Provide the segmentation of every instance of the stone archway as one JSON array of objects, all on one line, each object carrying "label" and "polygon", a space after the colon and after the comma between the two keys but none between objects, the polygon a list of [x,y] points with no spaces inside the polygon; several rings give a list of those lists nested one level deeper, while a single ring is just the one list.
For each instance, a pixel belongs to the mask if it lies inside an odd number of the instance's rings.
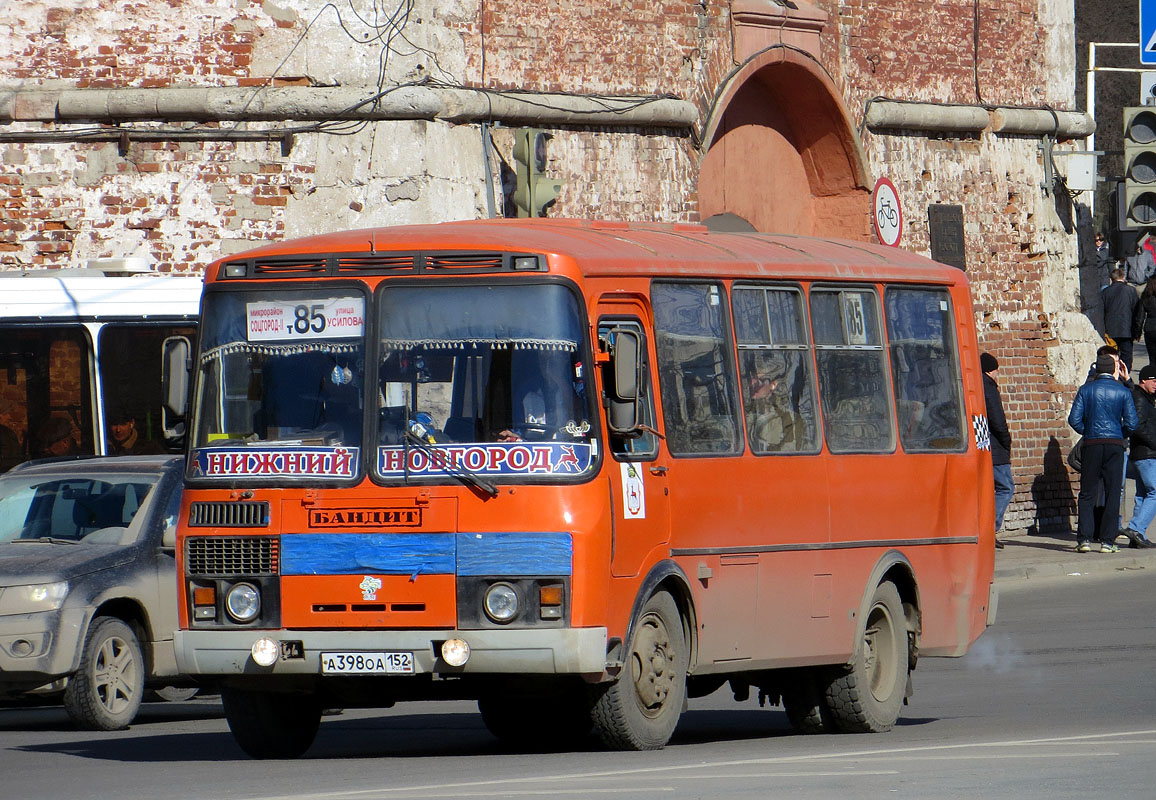
[{"label": "stone archway", "polygon": [[705,151],[699,174],[699,211],[703,221],[724,213],[741,217],[759,231],[867,240],[872,238],[869,182],[861,144],[833,83],[815,60],[794,47],[772,46],[752,56],[728,81],[705,128],[702,145]]}]

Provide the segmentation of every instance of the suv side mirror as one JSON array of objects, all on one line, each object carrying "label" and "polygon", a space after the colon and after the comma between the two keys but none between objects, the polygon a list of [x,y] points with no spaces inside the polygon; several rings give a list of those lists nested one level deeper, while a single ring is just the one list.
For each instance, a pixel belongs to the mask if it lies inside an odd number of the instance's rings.
[{"label": "suv side mirror", "polygon": [[615,328],[607,333],[610,345],[611,373],[613,377],[613,386],[608,387],[607,399],[608,409],[608,427],[613,434],[630,438],[641,435],[639,388],[641,384],[641,339],[635,331],[625,328]]}]

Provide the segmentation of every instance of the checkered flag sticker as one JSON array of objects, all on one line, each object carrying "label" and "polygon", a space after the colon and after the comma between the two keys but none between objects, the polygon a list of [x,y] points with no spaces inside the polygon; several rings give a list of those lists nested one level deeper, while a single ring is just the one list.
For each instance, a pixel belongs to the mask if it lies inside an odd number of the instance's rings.
[{"label": "checkered flag sticker", "polygon": [[991,450],[991,440],[989,424],[985,415],[973,415],[973,426],[976,443],[977,448],[981,450]]}]

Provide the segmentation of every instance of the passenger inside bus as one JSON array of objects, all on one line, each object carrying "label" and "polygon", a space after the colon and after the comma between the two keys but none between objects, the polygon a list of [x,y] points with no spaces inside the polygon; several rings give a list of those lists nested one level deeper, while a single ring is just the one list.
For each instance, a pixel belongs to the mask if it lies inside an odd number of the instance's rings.
[{"label": "passenger inside bus", "polygon": [[4,472],[26,460],[25,444],[16,432],[19,426],[11,419],[12,415],[6,408],[0,411],[0,472]]},{"label": "passenger inside bus", "polygon": [[796,407],[793,388],[795,381],[790,373],[787,356],[780,354],[750,353],[747,360],[746,400],[748,432],[751,445],[757,452],[798,452],[809,448],[806,422]]},{"label": "passenger inside bus", "polygon": [[[508,382],[510,402],[497,404],[496,409],[500,415],[494,419],[508,418],[510,424],[499,427],[495,435],[496,441],[509,442],[530,440],[537,441],[573,436],[572,430],[578,430],[585,416],[585,404],[579,393],[585,390],[580,380],[581,366],[569,352],[537,349],[504,351],[509,358]],[[566,381],[568,373],[576,377],[567,386]],[[497,389],[502,384],[494,384]]]},{"label": "passenger inside bus", "polygon": [[590,429],[581,364],[570,350],[506,346],[459,351],[455,354],[423,354],[420,350],[388,352],[380,369],[380,443],[400,445],[415,422],[421,422],[422,440],[431,443],[513,442],[587,438]]},{"label": "passenger inside bus", "polygon": [[37,457],[45,458],[75,455],[81,451],[76,438],[76,427],[69,419],[63,416],[53,416],[39,430],[38,440]]},{"label": "passenger inside bus", "polygon": [[257,431],[264,431],[267,439],[300,438],[310,444],[340,444],[355,445],[360,441],[362,419],[360,377],[362,371],[354,359],[327,352],[314,352],[270,359],[263,367],[266,398],[255,421]]}]

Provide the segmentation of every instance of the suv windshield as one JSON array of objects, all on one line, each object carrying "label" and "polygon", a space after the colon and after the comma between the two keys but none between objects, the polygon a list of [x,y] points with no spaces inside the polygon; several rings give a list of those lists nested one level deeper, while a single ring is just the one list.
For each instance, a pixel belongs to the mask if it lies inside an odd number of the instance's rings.
[{"label": "suv windshield", "polygon": [[22,474],[18,471],[0,478],[0,542],[52,539],[75,542],[114,544],[123,542],[123,533],[161,475],[144,473],[95,473],[70,477]]},{"label": "suv windshield", "polygon": [[310,478],[350,478],[357,474],[362,431],[365,366],[364,351],[364,297],[356,288],[328,288],[308,290],[208,293],[205,297],[192,455],[189,468],[193,476],[224,477],[270,475]]},{"label": "suv windshield", "polygon": [[579,475],[590,468],[595,452],[585,378],[583,326],[574,293],[558,284],[384,286],[379,296],[378,403],[380,407],[377,473],[387,478],[453,474],[542,477]]}]

